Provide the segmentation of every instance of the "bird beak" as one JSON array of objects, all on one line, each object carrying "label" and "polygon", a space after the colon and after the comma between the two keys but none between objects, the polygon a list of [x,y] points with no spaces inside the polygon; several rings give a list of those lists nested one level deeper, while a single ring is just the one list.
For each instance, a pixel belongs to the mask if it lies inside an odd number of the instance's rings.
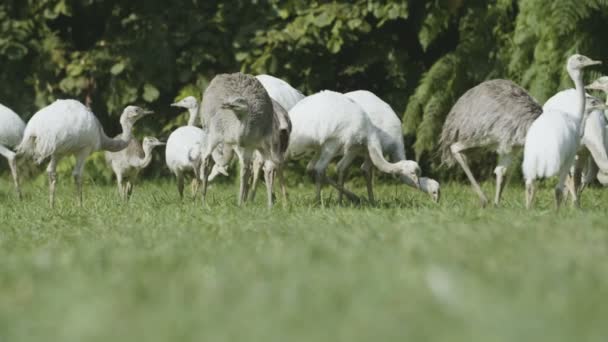
[{"label": "bird beak", "polygon": [[585,67],[586,66],[601,65],[603,63],[600,61],[590,60],[589,62],[585,63]]},{"label": "bird beak", "polygon": [[181,106],[180,102],[175,102],[177,103],[173,103],[169,106],[174,107],[181,107]]},{"label": "bird beak", "polygon": [[149,115],[154,113],[154,111],[148,110],[144,110],[143,113],[145,115]]}]

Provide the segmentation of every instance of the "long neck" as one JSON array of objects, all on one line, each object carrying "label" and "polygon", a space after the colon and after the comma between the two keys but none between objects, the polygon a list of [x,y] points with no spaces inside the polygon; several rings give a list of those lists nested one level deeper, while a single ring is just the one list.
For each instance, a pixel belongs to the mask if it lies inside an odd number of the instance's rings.
[{"label": "long neck", "polygon": [[132,125],[128,122],[121,122],[122,129],[122,133],[116,138],[109,138],[102,129],[102,134],[101,149],[111,152],[117,152],[122,150],[128,146],[129,142],[132,137]]},{"label": "long neck", "polygon": [[144,149],[144,158],[140,159],[136,165],[137,167],[142,169],[147,167],[150,163],[152,159],[152,152],[153,148],[151,147],[147,147],[145,148]]},{"label": "long neck", "polygon": [[383,156],[380,142],[375,132],[370,132],[372,133],[368,134],[367,145],[369,156],[372,162],[380,171],[391,174],[398,174],[398,169],[395,164],[388,162]]},{"label": "long neck", "polygon": [[189,113],[188,127],[189,126],[197,126],[198,122],[197,123],[198,119],[199,106],[197,105],[196,107],[188,109]]},{"label": "long neck", "polygon": [[574,82],[576,91],[579,99],[578,116],[579,120],[582,120],[585,112],[586,101],[586,97],[584,84],[583,79],[583,73],[584,72],[580,71],[573,77],[572,78]]}]

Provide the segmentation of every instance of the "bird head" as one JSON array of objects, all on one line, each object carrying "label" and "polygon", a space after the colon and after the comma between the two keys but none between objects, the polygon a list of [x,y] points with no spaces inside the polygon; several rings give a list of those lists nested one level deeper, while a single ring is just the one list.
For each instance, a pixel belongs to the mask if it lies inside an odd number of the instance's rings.
[{"label": "bird head", "polygon": [[144,149],[152,150],[154,147],[165,145],[165,143],[161,141],[154,137],[144,137],[142,146],[143,146]]},{"label": "bird head", "polygon": [[567,69],[570,74],[577,74],[581,72],[585,68],[590,66],[602,64],[602,62],[593,60],[583,55],[577,54],[573,54],[568,60],[567,65]]},{"label": "bird head", "polygon": [[148,110],[147,110],[137,106],[127,106],[123,111],[123,112],[120,119],[121,123],[125,123],[127,122],[132,124],[134,123],[143,117],[151,114],[155,112]]},{"label": "bird head", "polygon": [[420,189],[432,197],[433,202],[438,203],[439,203],[440,197],[440,183],[432,179],[424,177],[419,178]]},{"label": "bird head", "polygon": [[214,179],[219,175],[227,176],[228,178],[229,174],[225,165],[214,164],[214,165],[208,177],[208,181],[210,181],[210,182]]},{"label": "bird head", "polygon": [[595,90],[602,91],[606,93],[608,93],[608,76],[602,76],[586,87],[586,89],[591,90]]},{"label": "bird head", "polygon": [[421,170],[417,162],[408,160],[403,160],[396,163],[396,165],[398,170],[398,174],[402,177],[403,181],[412,185],[416,187],[416,188],[420,188],[419,178]]},{"label": "bird head", "polygon": [[249,111],[249,105],[246,99],[240,96],[228,97],[222,104],[220,108],[233,111],[239,119],[243,118]]},{"label": "bird head", "polygon": [[590,113],[596,110],[606,110],[608,107],[608,105],[607,105],[603,103],[598,99],[593,97],[588,97],[587,100],[585,109],[587,113]]},{"label": "bird head", "polygon": [[177,107],[187,109],[195,109],[198,107],[198,103],[197,99],[193,96],[189,96],[179,101],[172,104],[170,105],[173,107]]}]

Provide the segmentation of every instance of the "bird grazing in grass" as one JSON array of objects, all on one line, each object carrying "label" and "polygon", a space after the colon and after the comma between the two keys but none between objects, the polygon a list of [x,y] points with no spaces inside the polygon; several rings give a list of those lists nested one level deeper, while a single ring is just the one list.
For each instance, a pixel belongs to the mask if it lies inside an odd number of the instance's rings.
[{"label": "bird grazing in grass", "polygon": [[16,192],[18,197],[21,198],[21,193],[18,174],[18,170],[16,160],[16,154],[12,149],[21,142],[26,124],[13,110],[0,104],[0,154],[7,159],[13,180]]},{"label": "bird grazing in grass", "polygon": [[[524,158],[522,168],[526,186],[526,207],[531,208],[535,192],[534,185],[535,179],[558,176],[559,180],[555,190],[556,207],[560,207],[562,201],[565,182],[578,150],[583,130],[582,125],[585,120],[584,116],[586,112],[586,97],[583,79],[583,71],[586,67],[601,64],[601,62],[592,60],[586,56],[575,54],[567,60],[567,71],[574,83],[577,95],[577,110],[573,112],[568,111],[566,107],[558,101],[554,102],[549,102],[544,105],[542,115],[534,121],[527,132],[524,150]],[[577,204],[576,191],[573,191],[574,200]]]},{"label": "bird grazing in grass", "polygon": [[524,144],[527,131],[530,126],[542,112],[542,107],[523,89],[509,80],[496,79],[484,82],[469,90],[459,98],[450,111],[444,123],[440,139],[443,163],[448,166],[452,166],[457,162],[465,172],[474,190],[479,197],[482,207],[487,206],[488,200],[475,178],[469,166],[464,152],[472,149],[496,152],[498,156],[498,164],[494,170],[496,177],[496,189],[494,204],[499,205],[505,183],[504,178],[515,154]]},{"label": "bird grazing in grass", "polygon": [[[392,163],[386,161],[382,154],[382,146],[378,131],[372,124],[364,110],[355,102],[341,93],[330,91],[323,91],[306,98],[299,102],[289,113],[293,126],[288,153],[290,157],[297,158],[312,154],[312,158],[306,169],[314,175],[316,183],[316,196],[317,202],[321,202],[321,186],[327,181],[339,190],[341,199],[343,193],[352,198],[353,194],[344,189],[343,185],[346,172],[346,167],[352,163],[353,159],[359,156],[370,159],[372,164],[381,171],[401,177],[409,178],[408,182],[418,184],[420,169],[416,162],[403,160]],[[338,183],[332,182],[325,174],[327,167],[334,158],[340,155],[344,157],[337,163]]]},{"label": "bird grazing in grass", "polygon": [[286,149],[285,143],[289,142],[289,136],[285,137],[285,130],[281,129],[283,125],[274,114],[272,101],[267,92],[262,85],[254,76],[240,73],[218,75],[211,82],[204,93],[201,111],[207,134],[207,142],[201,146],[201,161],[200,176],[202,183],[201,190],[204,202],[206,196],[211,155],[214,149],[222,142],[227,148],[233,147],[239,157],[240,167],[240,184],[238,204],[242,204],[247,200],[253,155],[256,150],[260,153],[264,162],[264,167],[269,207],[273,206],[272,191],[275,173],[281,170],[276,167],[281,164],[281,151]]},{"label": "bird grazing in grass", "polygon": [[106,152],[105,155],[106,160],[111,167],[116,176],[119,195],[123,200],[127,201],[130,199],[134,185],[140,172],[149,165],[152,159],[152,152],[155,147],[165,145],[165,143],[161,142],[156,138],[152,137],[145,137],[141,145],[136,139],[132,139],[126,148],[118,152]]},{"label": "bird grazing in grass", "polygon": [[[363,90],[359,90],[344,94],[362,107],[374,127],[377,131],[379,136],[383,154],[388,155],[390,161],[394,162],[406,160],[405,150],[402,131],[402,124],[397,115],[390,106],[390,105],[371,92]],[[431,196],[432,200],[437,203],[440,198],[440,186],[438,182],[430,178],[420,177],[419,189]],[[366,180],[368,191],[368,197],[373,201],[373,168],[370,160],[366,159],[361,167]],[[418,186],[410,182],[408,177],[401,177],[401,181],[414,188],[418,188]]]},{"label": "bird grazing in grass", "polygon": [[129,106],[124,109],[120,118],[120,123],[122,127],[122,134],[113,139],[106,135],[100,123],[91,110],[81,103],[75,100],[58,100],[50,105],[39,110],[27,123],[22,141],[17,148],[17,153],[33,157],[38,164],[50,157],[47,169],[49,180],[49,198],[50,206],[54,208],[56,183],[57,182],[56,169],[58,162],[65,156],[72,155],[76,156],[76,164],[73,171],[73,175],[77,189],[77,197],[79,205],[82,206],[82,176],[86,158],[94,151],[102,150],[117,152],[127,147],[132,138],[132,128],[136,121],[153,112],[134,106]]}]

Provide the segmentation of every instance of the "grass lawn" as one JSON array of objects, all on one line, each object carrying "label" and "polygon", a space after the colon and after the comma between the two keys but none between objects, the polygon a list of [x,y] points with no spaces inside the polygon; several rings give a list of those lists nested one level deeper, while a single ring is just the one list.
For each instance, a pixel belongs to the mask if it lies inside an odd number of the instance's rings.
[{"label": "grass lawn", "polygon": [[[0,181],[0,341],[409,341],[606,341],[608,330],[608,190],[591,189],[585,193],[582,211],[568,208],[555,212],[549,186],[540,189],[535,211],[523,210],[523,186],[512,183],[506,191],[504,208],[478,209],[476,197],[466,184],[444,185],[441,205],[434,205],[427,197],[395,184],[377,186],[378,206],[338,206],[329,188],[323,195],[331,202],[324,208],[313,205],[313,185],[291,187],[291,205],[267,211],[264,191],[260,189],[256,202],[244,208],[235,207],[237,185],[219,183],[209,190],[210,201],[207,209],[189,200],[179,203],[174,183],[145,182],[136,188],[131,204],[120,203],[114,187],[85,185],[85,208],[76,208],[70,179],[60,178],[56,210],[47,208],[47,186],[25,185],[26,200],[17,202],[7,176]],[[363,187],[351,187],[356,193],[363,194]],[[483,185],[490,195],[493,183]]]}]

